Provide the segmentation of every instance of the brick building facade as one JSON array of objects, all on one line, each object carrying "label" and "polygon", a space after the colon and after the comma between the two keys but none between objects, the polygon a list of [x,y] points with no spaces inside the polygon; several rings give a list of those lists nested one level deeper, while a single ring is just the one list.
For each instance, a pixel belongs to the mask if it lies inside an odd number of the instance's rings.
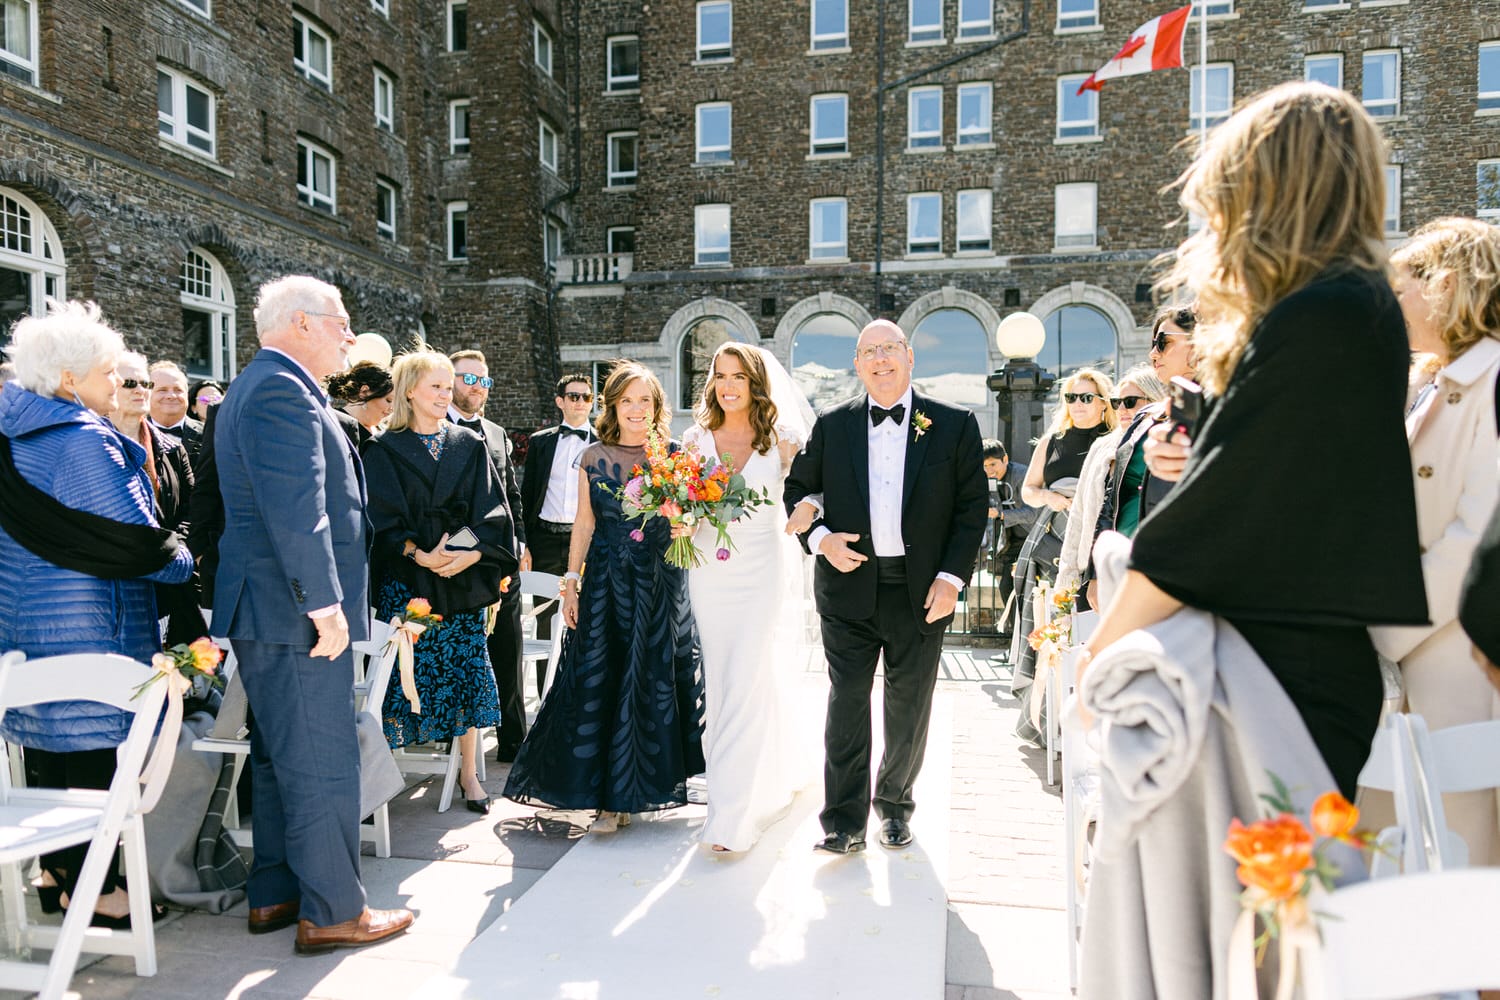
[{"label": "brick building facade", "polygon": [[[491,415],[523,429],[551,417],[549,382],[556,372],[633,356],[655,366],[680,410],[692,400],[708,353],[725,336],[762,343],[793,368],[818,403],[849,390],[852,333],[871,316],[891,316],[915,336],[920,384],[978,409],[987,432],[996,424],[982,377],[1002,362],[991,337],[1000,316],[1024,307],[1048,322],[1044,364],[1056,371],[1092,361],[1117,371],[1145,357],[1153,260],[1186,232],[1172,197],[1161,193],[1188,160],[1190,71],[1176,70],[1111,82],[1092,101],[1075,97],[1076,84],[1167,4],[1135,0],[150,0],[0,0],[0,310],[7,321],[50,292],[97,299],[134,346],[228,376],[253,353],[254,287],[281,272],[308,271],[340,285],[357,329],[380,331],[399,347],[420,332],[440,348],[484,347],[498,382]],[[1439,214],[1500,214],[1500,10],[1485,0],[1209,0],[1208,113],[1285,79],[1326,78],[1362,95],[1391,140],[1392,238]],[[1184,39],[1189,64],[1199,50],[1196,19]]]}]

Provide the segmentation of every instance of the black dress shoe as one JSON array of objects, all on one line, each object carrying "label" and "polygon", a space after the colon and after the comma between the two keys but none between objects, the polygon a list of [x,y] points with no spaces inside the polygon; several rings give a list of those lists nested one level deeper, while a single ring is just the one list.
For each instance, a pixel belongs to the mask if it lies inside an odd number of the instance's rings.
[{"label": "black dress shoe", "polygon": [[487,796],[481,799],[472,799],[464,798],[465,805],[468,810],[475,813],[486,815],[490,812],[491,797]]},{"label": "black dress shoe", "polygon": [[913,843],[913,835],[909,825],[905,820],[893,818],[884,820],[881,825],[880,842],[883,847],[890,849],[899,849]]},{"label": "black dress shoe", "polygon": [[497,747],[495,758],[497,763],[509,764],[514,762],[519,752],[519,744],[514,746],[506,746],[504,745]]},{"label": "black dress shoe", "polygon": [[855,834],[836,832],[826,835],[822,841],[814,845],[815,850],[834,854],[845,855],[863,851],[866,846],[865,837],[861,834]]}]

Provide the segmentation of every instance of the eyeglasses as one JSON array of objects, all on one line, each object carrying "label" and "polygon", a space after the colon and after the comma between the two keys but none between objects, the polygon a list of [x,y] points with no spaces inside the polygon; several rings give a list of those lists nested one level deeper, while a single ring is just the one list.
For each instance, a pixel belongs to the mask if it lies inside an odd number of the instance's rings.
[{"label": "eyeglasses", "polygon": [[493,379],[488,376],[481,376],[471,373],[464,373],[457,376],[464,385],[472,386],[477,384],[484,388],[488,389],[493,386]]},{"label": "eyeglasses", "polygon": [[132,389],[141,388],[149,390],[154,389],[154,382],[150,380],[141,380],[130,378],[121,379],[121,386],[126,389]]},{"label": "eyeglasses", "polygon": [[1141,395],[1128,395],[1121,397],[1115,397],[1110,399],[1111,405],[1116,408],[1134,408],[1146,398]]},{"label": "eyeglasses", "polygon": [[350,319],[339,314],[334,314],[319,312],[313,312],[307,311],[305,315],[333,318],[340,321],[340,328],[346,332],[351,331]]},{"label": "eyeglasses", "polygon": [[1099,396],[1094,393],[1064,393],[1063,397],[1066,402],[1070,404],[1077,403],[1092,404]]},{"label": "eyeglasses", "polygon": [[593,398],[593,393],[570,391],[562,394],[567,401],[575,403],[591,402]]},{"label": "eyeglasses", "polygon": [[1151,350],[1157,353],[1165,353],[1169,345],[1168,336],[1186,336],[1183,334],[1169,334],[1164,330],[1159,330],[1153,337],[1150,343]]},{"label": "eyeglasses", "polygon": [[857,349],[856,355],[860,360],[869,361],[878,358],[890,358],[904,352],[908,349],[906,343],[899,341],[888,341]]}]

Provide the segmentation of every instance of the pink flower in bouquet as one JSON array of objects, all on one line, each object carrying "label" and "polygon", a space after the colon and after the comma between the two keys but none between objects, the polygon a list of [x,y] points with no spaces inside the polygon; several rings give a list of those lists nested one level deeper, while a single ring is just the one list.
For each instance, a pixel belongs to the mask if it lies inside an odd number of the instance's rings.
[{"label": "pink flower in bouquet", "polygon": [[716,552],[716,558],[720,561],[727,561],[730,557],[730,550],[726,547],[719,547]]},{"label": "pink flower in bouquet", "polygon": [[645,536],[643,530],[638,528],[632,530],[629,534],[632,539],[637,542],[643,541]]},{"label": "pink flower in bouquet", "polygon": [[644,487],[644,479],[641,477],[636,477],[627,482],[624,488],[624,497],[633,504],[639,506],[641,500]]},{"label": "pink flower in bouquet", "polygon": [[658,507],[658,512],[663,516],[669,519],[675,519],[681,516],[682,512],[682,507],[674,500],[669,498],[662,501]]}]

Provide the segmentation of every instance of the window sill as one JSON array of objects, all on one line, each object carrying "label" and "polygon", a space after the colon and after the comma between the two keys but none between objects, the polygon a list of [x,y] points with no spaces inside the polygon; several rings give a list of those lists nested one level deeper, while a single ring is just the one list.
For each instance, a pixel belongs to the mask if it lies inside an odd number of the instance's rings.
[{"label": "window sill", "polygon": [[1056,137],[1053,141],[1054,146],[1079,145],[1102,143],[1104,137],[1098,134],[1090,136]]},{"label": "window sill", "polygon": [[708,67],[732,65],[736,59],[732,56],[712,57],[701,57],[692,61],[691,65],[697,67]]},{"label": "window sill", "polygon": [[944,145],[920,147],[913,147],[909,146],[904,149],[904,153],[908,155],[921,155],[940,154],[948,152],[948,147]]},{"label": "window sill", "polygon": [[453,258],[449,257],[442,262],[446,265],[465,265],[469,263],[469,258],[465,257],[461,258]]},{"label": "window sill", "polygon": [[903,260],[914,261],[936,260],[945,258],[947,255],[940,251],[928,251],[908,252],[903,256]]},{"label": "window sill", "polygon": [[[1207,19],[1212,22],[1238,21],[1241,17],[1241,13],[1237,10],[1227,13],[1213,14],[1209,14]],[[1196,24],[1202,20],[1201,16],[1197,15],[1191,15],[1188,23]]]},{"label": "window sill", "polygon": [[819,161],[842,160],[850,159],[852,155],[848,150],[838,152],[810,153],[805,156],[805,160],[812,162]]},{"label": "window sill", "polygon": [[943,46],[948,44],[947,38],[938,38],[936,39],[914,41],[909,40],[905,43],[905,47],[909,49],[914,48],[923,48]]},{"label": "window sill", "polygon": [[305,82],[326,94],[333,95],[333,86],[331,80],[325,80],[311,75],[299,69],[296,72]]},{"label": "window sill", "polygon": [[58,94],[43,89],[37,86],[7,74],[0,74],[0,80],[31,95],[59,106],[63,105],[63,98]]},{"label": "window sill", "polygon": [[639,96],[641,92],[639,86],[631,88],[607,89],[603,92],[603,96],[607,97],[626,96]]},{"label": "window sill", "polygon": [[983,151],[987,151],[997,149],[996,144],[992,141],[986,141],[984,142],[961,142],[954,147],[954,152]]},{"label": "window sill", "polygon": [[695,169],[701,169],[708,170],[732,167],[736,165],[736,161],[732,158],[724,160],[706,161],[696,161],[691,165]]},{"label": "window sill", "polygon": [[1051,253],[1065,255],[1092,253],[1099,252],[1100,247],[1097,243],[1091,245],[1081,246],[1053,247]]},{"label": "window sill", "polygon": [[837,55],[843,55],[852,53],[852,49],[848,44],[838,47],[833,47],[820,49],[810,48],[805,54],[810,57],[816,56]]},{"label": "window sill", "polygon": [[1369,8],[1404,6],[1409,5],[1410,0],[1361,0],[1360,5],[1362,9]]},{"label": "window sill", "polygon": [[234,172],[218,163],[215,159],[190,147],[185,146],[159,136],[158,141],[159,148],[167,151],[212,170],[224,176],[231,178],[236,176]]},{"label": "window sill", "polygon": [[1053,34],[1057,36],[1086,34],[1095,33],[1102,33],[1104,29],[1102,23],[1084,26],[1058,27],[1054,28]]},{"label": "window sill", "polygon": [[465,258],[460,260],[446,259],[441,262],[442,266],[450,269],[454,269],[465,266],[469,263],[469,259]]},{"label": "window sill", "polygon": [[807,266],[830,265],[839,265],[849,263],[850,259],[848,256],[834,257],[809,258],[806,262]]},{"label": "window sill", "polygon": [[310,213],[322,219],[335,222],[342,222],[337,215],[336,205],[331,207],[310,204],[299,195],[297,201],[299,208],[305,212]]},{"label": "window sill", "polygon": [[1305,14],[1331,12],[1350,11],[1353,7],[1352,3],[1343,3],[1311,7],[1304,6],[1301,12]]},{"label": "window sill", "polygon": [[626,193],[635,191],[637,186],[634,182],[629,184],[607,184],[602,190],[606,193]]},{"label": "window sill", "polygon": [[975,249],[959,250],[953,254],[953,258],[985,258],[993,256],[993,250],[990,246],[982,249]]},{"label": "window sill", "polygon": [[1401,123],[1408,121],[1408,116],[1404,113],[1400,113],[1393,115],[1371,115],[1372,119],[1378,124]]},{"label": "window sill", "polygon": [[719,262],[695,263],[692,269],[699,270],[720,270],[732,268],[732,262]]},{"label": "window sill", "polygon": [[1477,109],[1474,114],[1475,118],[1500,117],[1500,107],[1484,109],[1486,108]]}]

